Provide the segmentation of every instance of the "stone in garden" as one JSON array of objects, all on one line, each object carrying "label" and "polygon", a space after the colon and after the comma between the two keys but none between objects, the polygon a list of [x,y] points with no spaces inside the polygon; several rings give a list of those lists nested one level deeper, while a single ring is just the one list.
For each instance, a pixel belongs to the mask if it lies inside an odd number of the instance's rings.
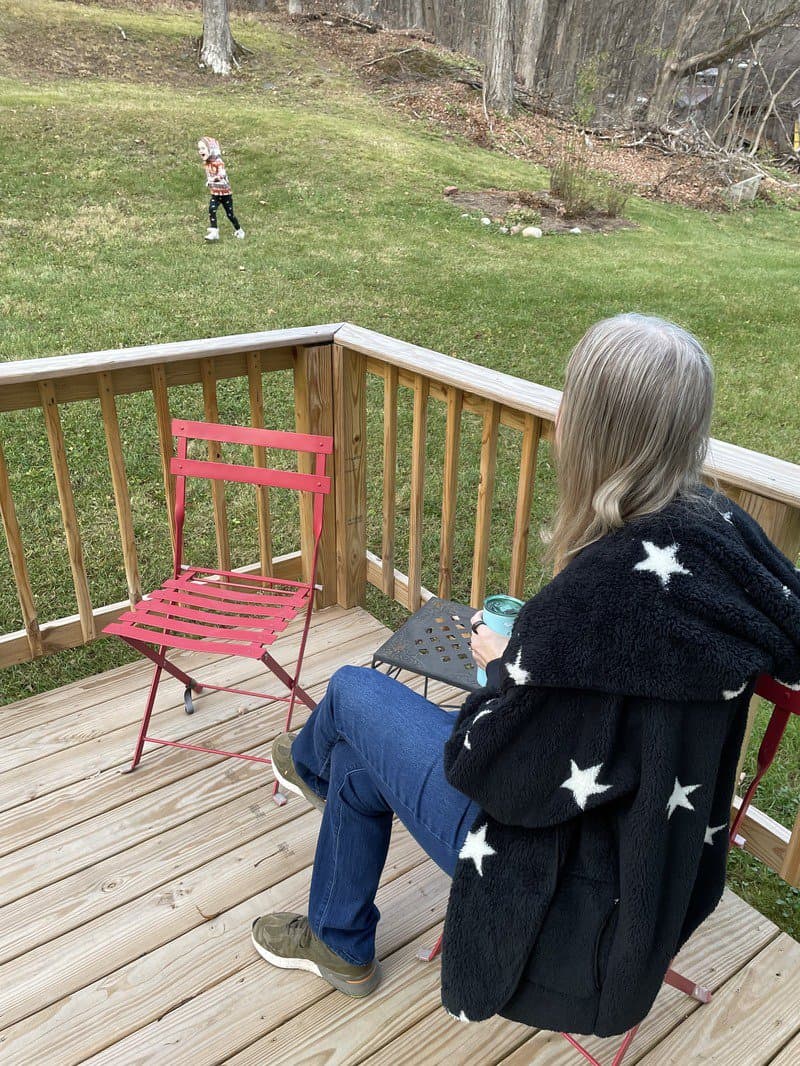
[{"label": "stone in garden", "polygon": [[510,232],[512,235],[516,235],[522,232],[525,227],[523,223],[519,223],[511,226]]},{"label": "stone in garden", "polygon": [[504,234],[508,234],[510,232],[509,231],[508,227],[504,226],[500,227],[500,232]]},{"label": "stone in garden", "polygon": [[522,229],[522,236],[525,237],[541,238],[543,236],[543,232],[541,228],[536,226],[529,226]]},{"label": "stone in garden", "polygon": [[491,225],[491,220],[489,217],[483,216],[480,221],[484,225]]},{"label": "stone in garden", "polygon": [[449,185],[444,188],[443,193],[446,196],[451,196],[458,192],[458,187],[454,185]]},{"label": "stone in garden", "polygon": [[568,231],[572,234],[579,235],[583,232],[582,231],[580,227],[574,227]]},{"label": "stone in garden", "polygon": [[463,219],[468,219],[471,217],[469,213],[462,213],[460,217]]}]

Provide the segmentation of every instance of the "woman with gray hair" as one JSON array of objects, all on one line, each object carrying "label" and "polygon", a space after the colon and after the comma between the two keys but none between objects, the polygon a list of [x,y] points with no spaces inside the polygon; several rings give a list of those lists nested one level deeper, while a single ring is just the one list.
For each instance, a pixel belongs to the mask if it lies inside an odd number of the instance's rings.
[{"label": "woman with gray hair", "polygon": [[475,662],[486,669],[487,686],[468,697],[456,718],[396,681],[369,669],[344,667],[332,677],[325,696],[297,735],[277,738],[272,749],[274,773],[285,789],[302,795],[322,812],[307,915],[280,913],[257,918],[251,935],[257,951],[272,965],[309,970],[350,996],[367,996],[381,981],[374,943],[379,914],[374,902],[395,813],[438,865],[453,877],[445,922],[442,961],[442,1005],[456,1020],[476,1022],[496,1014],[537,1027],[603,1036],[624,1032],[644,1018],[678,949],[720,901],[725,879],[728,817],[749,699],[760,673],[800,689],[800,576],[747,513],[701,481],[713,403],[713,369],[697,338],[669,322],[641,315],[621,315],[593,325],[571,353],[554,446],[560,499],[548,543],[556,577],[523,606],[509,640],[495,634],[475,615],[472,644]]}]

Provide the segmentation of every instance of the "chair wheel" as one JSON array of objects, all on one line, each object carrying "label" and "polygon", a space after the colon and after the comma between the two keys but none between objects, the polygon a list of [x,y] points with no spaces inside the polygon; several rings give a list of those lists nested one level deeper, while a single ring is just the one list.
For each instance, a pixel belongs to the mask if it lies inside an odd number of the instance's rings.
[{"label": "chair wheel", "polygon": [[284,794],[277,790],[273,795],[273,800],[276,805],[280,807],[284,806],[287,802],[287,798]]}]

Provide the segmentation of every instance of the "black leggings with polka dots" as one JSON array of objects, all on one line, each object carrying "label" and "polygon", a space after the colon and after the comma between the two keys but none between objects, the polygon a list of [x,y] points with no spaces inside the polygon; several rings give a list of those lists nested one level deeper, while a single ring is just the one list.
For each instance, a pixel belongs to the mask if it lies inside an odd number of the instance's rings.
[{"label": "black leggings with polka dots", "polygon": [[212,194],[209,204],[209,212],[210,226],[217,229],[217,208],[221,204],[228,218],[232,224],[235,230],[240,229],[240,224],[233,211],[233,202],[231,194],[223,195]]}]

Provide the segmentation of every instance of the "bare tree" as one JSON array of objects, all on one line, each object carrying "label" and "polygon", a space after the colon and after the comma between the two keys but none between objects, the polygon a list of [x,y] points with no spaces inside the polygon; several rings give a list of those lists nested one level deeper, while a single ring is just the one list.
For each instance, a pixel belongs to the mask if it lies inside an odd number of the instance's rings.
[{"label": "bare tree", "polygon": [[227,0],[203,0],[203,32],[200,45],[199,56],[201,64],[209,68],[216,74],[226,76],[230,74],[232,65],[238,66],[237,57],[243,51],[231,35]]},{"label": "bare tree", "polygon": [[514,96],[514,24],[512,0],[487,0],[487,25],[486,56],[484,72],[484,104],[486,108],[508,115],[513,110]]},{"label": "bare tree", "polygon": [[721,63],[741,53],[756,43],[773,30],[783,25],[800,11],[800,0],[793,0],[755,23],[748,22],[744,30],[727,38],[717,46],[693,53],[689,49],[703,19],[717,8],[717,0],[685,0],[684,6],[675,35],[673,46],[659,73],[655,91],[648,110],[648,116],[651,121],[659,123],[665,120],[672,105],[678,84],[684,78]]}]

